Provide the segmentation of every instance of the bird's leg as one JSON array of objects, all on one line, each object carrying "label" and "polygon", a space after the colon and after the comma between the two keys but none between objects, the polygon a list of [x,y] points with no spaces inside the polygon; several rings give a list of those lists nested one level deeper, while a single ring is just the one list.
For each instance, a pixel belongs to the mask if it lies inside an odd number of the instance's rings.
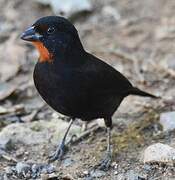
[{"label": "bird's leg", "polygon": [[107,171],[109,168],[112,161],[112,156],[111,141],[111,128],[109,127],[107,127],[107,148],[106,153],[104,157],[103,159],[102,157],[102,159],[98,165],[97,164],[98,169],[105,171]]},{"label": "bird's leg", "polygon": [[61,160],[66,150],[66,145],[65,144],[66,138],[71,127],[73,123],[74,119],[71,118],[70,123],[69,121],[69,125],[67,129],[61,142],[62,143],[59,143],[55,152],[53,155],[49,156],[49,161],[51,162],[57,160]]}]

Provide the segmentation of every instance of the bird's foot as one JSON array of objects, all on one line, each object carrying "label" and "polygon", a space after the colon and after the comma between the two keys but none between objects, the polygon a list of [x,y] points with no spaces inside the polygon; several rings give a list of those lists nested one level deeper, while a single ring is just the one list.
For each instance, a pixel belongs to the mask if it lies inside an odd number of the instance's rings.
[{"label": "bird's foot", "polygon": [[111,153],[107,153],[105,157],[105,158],[102,159],[97,166],[99,170],[107,171],[110,167],[112,160],[112,158]]},{"label": "bird's foot", "polygon": [[112,160],[112,153],[111,152],[107,152],[107,153],[103,159],[92,169],[94,170],[98,169],[96,170],[108,171],[110,167]]},{"label": "bird's foot", "polygon": [[55,152],[53,154],[48,157],[50,163],[51,162],[56,161],[56,160],[61,161],[63,157],[67,150],[67,146],[63,143],[61,143],[57,148]]}]

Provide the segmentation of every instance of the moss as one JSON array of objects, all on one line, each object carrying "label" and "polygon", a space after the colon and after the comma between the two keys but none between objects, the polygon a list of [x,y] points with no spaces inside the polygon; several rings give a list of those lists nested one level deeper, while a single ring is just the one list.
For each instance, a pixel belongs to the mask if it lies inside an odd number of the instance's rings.
[{"label": "moss", "polygon": [[[127,150],[127,151],[131,149],[137,148],[145,144],[148,140],[152,139],[152,136],[154,132],[152,126],[153,128],[154,124],[158,122],[158,113],[154,110],[147,110],[141,118],[139,118],[139,121],[132,123],[129,126],[128,124],[128,128],[121,133],[115,134],[114,133],[112,137],[113,151],[113,155],[115,156],[120,153]],[[88,151],[85,153],[88,153],[90,157],[94,157],[97,161],[98,162],[101,158],[106,149],[106,139],[104,142],[101,137],[100,139],[103,141],[96,141],[95,139],[95,144],[96,144],[93,150],[94,151]],[[93,138],[89,138],[91,139],[87,142],[91,144],[94,140]]]},{"label": "moss", "polygon": [[126,130],[119,134],[115,135],[113,135],[112,139],[114,146],[114,154],[120,153],[122,151],[127,149],[131,147],[131,148],[138,147],[144,145],[145,141],[150,139],[153,134],[153,130],[152,132],[151,130],[154,124],[158,122],[158,116],[157,112],[153,110],[150,110],[144,114],[146,115],[144,116],[137,122],[130,124]]}]

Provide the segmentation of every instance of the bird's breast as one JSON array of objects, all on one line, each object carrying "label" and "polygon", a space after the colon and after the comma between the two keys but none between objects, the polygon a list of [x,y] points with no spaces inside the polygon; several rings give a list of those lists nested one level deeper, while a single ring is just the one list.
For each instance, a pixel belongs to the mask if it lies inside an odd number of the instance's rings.
[{"label": "bird's breast", "polygon": [[75,111],[81,111],[81,107],[83,107],[86,102],[86,98],[87,96],[83,93],[87,92],[83,90],[80,90],[81,83],[77,80],[76,74],[71,71],[68,69],[63,69],[59,67],[58,68],[52,67],[52,65],[48,63],[41,63],[43,64],[38,63],[35,67],[34,73],[33,76],[35,85],[38,91],[41,96],[52,108],[61,113],[65,115],[71,116],[71,115],[75,114]]}]

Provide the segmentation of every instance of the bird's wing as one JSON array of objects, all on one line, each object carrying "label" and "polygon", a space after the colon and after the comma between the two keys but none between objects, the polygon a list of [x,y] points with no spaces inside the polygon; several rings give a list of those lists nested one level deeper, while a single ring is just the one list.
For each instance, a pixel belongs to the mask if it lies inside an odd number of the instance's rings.
[{"label": "bird's wing", "polygon": [[132,88],[132,86],[131,84],[122,74],[106,63],[102,61],[94,56],[88,53],[86,62],[83,66],[82,69],[82,73],[79,74],[84,74],[85,83],[88,85],[90,91],[92,91],[95,95],[95,93],[99,94],[100,93],[106,93],[123,94],[127,93],[128,90]]}]

